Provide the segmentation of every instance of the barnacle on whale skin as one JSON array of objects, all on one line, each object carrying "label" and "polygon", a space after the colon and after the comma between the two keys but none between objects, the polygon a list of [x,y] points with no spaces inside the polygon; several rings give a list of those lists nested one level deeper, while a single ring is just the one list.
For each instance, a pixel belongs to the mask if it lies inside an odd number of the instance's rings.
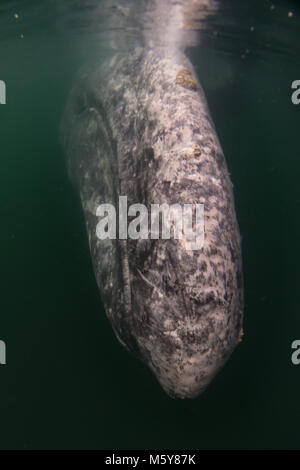
[{"label": "barnacle on whale skin", "polygon": [[199,88],[197,82],[193,76],[192,72],[188,69],[184,68],[179,70],[176,77],[176,83],[182,86],[187,89],[195,91]]},{"label": "barnacle on whale skin", "polygon": [[200,159],[202,151],[199,145],[195,145],[192,152],[185,151],[182,156],[187,159],[191,158],[195,158]]}]

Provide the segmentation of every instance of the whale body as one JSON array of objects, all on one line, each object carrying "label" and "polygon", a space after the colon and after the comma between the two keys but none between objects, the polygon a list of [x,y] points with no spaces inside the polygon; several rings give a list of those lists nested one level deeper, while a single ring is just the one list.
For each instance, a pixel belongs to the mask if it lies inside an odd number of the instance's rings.
[{"label": "whale body", "polygon": [[[191,63],[184,53],[188,40],[189,30],[186,23],[192,18],[191,11],[197,11],[196,20],[204,18],[213,2],[201,2],[161,0],[150,2],[147,14],[153,23],[153,30],[146,28],[143,43],[128,52],[118,52],[81,72],[70,94],[63,121],[63,137],[70,177],[78,189],[85,217],[91,254],[95,275],[108,318],[120,342],[132,353],[148,365],[166,392],[175,398],[194,398],[204,390],[227,360],[242,336],[243,303],[243,285],[240,236],[235,211],[232,186],[223,153],[208,108],[205,96]],[[200,250],[188,250],[181,239],[99,239],[96,233],[98,205],[108,202],[117,208],[120,196],[127,196],[128,205],[139,203],[150,209],[151,204],[204,204],[204,244]]]}]

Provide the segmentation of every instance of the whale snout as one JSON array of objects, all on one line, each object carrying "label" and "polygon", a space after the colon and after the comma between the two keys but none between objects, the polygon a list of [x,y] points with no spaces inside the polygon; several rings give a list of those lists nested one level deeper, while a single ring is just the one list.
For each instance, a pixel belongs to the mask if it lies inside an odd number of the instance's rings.
[{"label": "whale snout", "polygon": [[156,376],[163,389],[173,398],[183,399],[194,398],[204,392],[228,358],[237,343],[237,339],[233,337],[231,345],[222,343],[218,338],[214,337],[207,343],[201,342],[201,336],[197,337],[199,341],[198,346],[191,346],[191,348],[181,347],[172,340],[180,334],[173,332],[171,342],[166,341],[158,343],[151,351],[150,358],[148,355],[148,364]]},{"label": "whale snout", "polygon": [[188,256],[184,251],[180,252],[180,244],[167,246],[165,253],[158,249],[164,244],[155,245],[147,259],[152,260],[132,274],[132,329],[135,333],[140,357],[152,370],[162,387],[171,397],[181,399],[197,397],[204,391],[227,360],[237,344],[240,327],[240,305],[238,297],[228,295],[226,274],[222,272],[218,277],[211,275],[214,265],[199,252]]},{"label": "whale snout", "polygon": [[191,357],[186,363],[179,368],[174,365],[170,365],[166,375],[163,377],[157,377],[161,385],[167,394],[174,399],[192,399],[197,397],[204,392],[216,375],[222,365],[213,364],[209,367],[206,366],[204,370],[201,359],[196,357]]},{"label": "whale snout", "polygon": [[238,331],[233,330],[233,334],[229,334],[227,326],[228,320],[225,308],[218,307],[212,302],[201,306],[196,316],[194,307],[191,311],[175,308],[176,303],[180,308],[180,299],[173,299],[173,310],[169,310],[170,315],[164,318],[159,316],[159,311],[168,311],[170,299],[161,298],[159,302],[155,302],[155,294],[152,299],[152,309],[147,306],[148,310],[143,322],[141,329],[144,335],[138,339],[142,360],[148,365],[167,394],[174,398],[184,399],[197,397],[204,391],[227,360],[238,342]]}]

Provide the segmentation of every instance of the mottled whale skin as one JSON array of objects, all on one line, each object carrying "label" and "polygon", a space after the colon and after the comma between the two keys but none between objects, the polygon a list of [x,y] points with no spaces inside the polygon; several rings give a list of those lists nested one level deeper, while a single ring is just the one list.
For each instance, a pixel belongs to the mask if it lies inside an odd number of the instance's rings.
[{"label": "mottled whale skin", "polygon": [[[240,234],[235,213],[232,186],[224,157],[201,86],[196,77],[192,65],[180,47],[157,41],[153,46],[148,44],[136,48],[128,54],[120,53],[82,73],[70,95],[63,121],[63,136],[70,176],[78,188],[85,216],[93,266],[107,315],[118,338],[125,347],[149,366],[166,392],[175,398],[194,398],[204,390],[229,357],[242,336],[243,289]],[[99,240],[96,235],[96,209],[100,203],[113,203],[117,208],[119,195],[128,196],[128,204],[141,203],[149,208],[152,203],[204,204],[204,247],[200,250],[187,250],[182,240]],[[162,2],[176,8],[174,15],[178,24],[181,5],[192,2]]]}]

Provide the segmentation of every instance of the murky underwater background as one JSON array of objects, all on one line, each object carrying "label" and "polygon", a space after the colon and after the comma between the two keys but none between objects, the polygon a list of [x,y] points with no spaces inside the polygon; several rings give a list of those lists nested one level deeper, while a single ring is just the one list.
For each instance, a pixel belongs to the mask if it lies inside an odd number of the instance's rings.
[{"label": "murky underwater background", "polygon": [[59,139],[59,125],[66,98],[77,70],[96,54],[107,54],[117,38],[126,37],[126,48],[136,43],[140,10],[145,2],[137,4],[134,26],[120,24],[114,19],[116,2],[70,0],[52,1],[2,1],[0,8],[0,78],[7,84],[7,104],[0,106],[1,169],[0,173],[1,257],[0,338],[7,344],[7,364],[0,367],[0,449],[181,449],[300,448],[300,367],[291,363],[291,341],[300,338],[299,291],[300,107],[291,103],[291,83],[300,78],[300,5],[298,1],[222,0],[219,12],[200,26],[200,45],[188,51],[204,88],[234,184],[236,206],[243,242],[245,289],[245,337],[227,364],[204,394],[194,401],[173,401],[163,391],[150,371],[126,352],[118,342],[105,316],[92,269],[83,217],[76,192],[68,180]]}]

